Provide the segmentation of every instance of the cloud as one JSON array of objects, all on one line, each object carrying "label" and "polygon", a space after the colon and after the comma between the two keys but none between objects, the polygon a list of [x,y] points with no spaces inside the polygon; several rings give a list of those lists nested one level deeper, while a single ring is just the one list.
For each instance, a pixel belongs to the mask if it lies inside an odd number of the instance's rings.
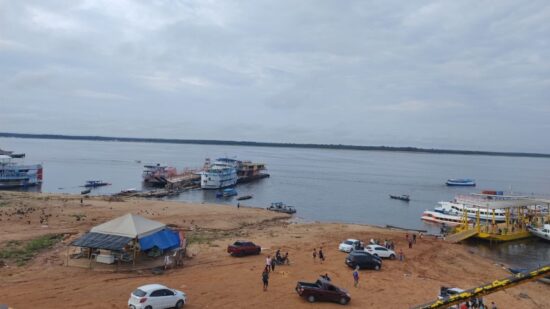
[{"label": "cloud", "polygon": [[[520,2],[505,0],[495,4],[476,1],[424,1],[416,2],[393,0],[382,2],[254,1],[250,2],[186,1],[110,1],[106,0],[3,1],[0,13],[0,109],[10,112],[2,115],[2,131],[113,135],[120,130],[130,137],[144,135],[141,124],[150,117],[161,118],[165,124],[147,130],[148,136],[192,138],[268,140],[322,143],[391,144],[399,143],[429,147],[484,147],[488,149],[532,151],[550,151],[550,144],[529,142],[525,135],[539,141],[545,139],[544,133],[533,124],[545,124],[550,114],[548,109],[550,69],[549,27],[550,5],[543,1]],[[43,118],[24,125],[19,117],[30,111],[44,114]],[[98,126],[81,126],[92,114],[98,118]],[[96,103],[96,110],[90,111],[81,106]],[[462,127],[460,131],[449,125],[458,121]],[[514,124],[514,133],[510,134],[510,123]]]}]

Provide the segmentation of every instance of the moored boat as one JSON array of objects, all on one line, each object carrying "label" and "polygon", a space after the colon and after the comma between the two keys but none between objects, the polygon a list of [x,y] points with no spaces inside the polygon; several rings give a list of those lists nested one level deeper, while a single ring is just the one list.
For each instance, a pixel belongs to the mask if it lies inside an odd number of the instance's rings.
[{"label": "moored boat", "polygon": [[296,213],[296,209],[292,206],[289,206],[281,202],[273,202],[268,208],[267,206],[267,210],[278,212],[286,213],[288,214],[292,214]]},{"label": "moored boat", "polygon": [[41,164],[25,165],[21,165],[13,161],[11,156],[7,155],[0,155],[0,189],[7,188],[27,187],[37,185],[42,183],[43,173],[43,169]]},{"label": "moored boat", "polygon": [[82,190],[81,193],[82,195],[89,194],[91,191],[91,189],[85,189],[87,190]]},{"label": "moored boat", "polygon": [[533,226],[528,226],[528,229],[530,233],[536,236],[545,240],[550,241],[550,224],[544,224],[542,228],[538,228]]},{"label": "moored boat", "polygon": [[410,196],[408,195],[402,194],[404,195],[391,195],[390,193],[389,197],[392,199],[396,199],[409,202],[410,200]]},{"label": "moored boat", "polygon": [[[462,217],[458,215],[445,213],[436,211],[431,211],[427,210],[422,213],[421,219],[425,221],[439,223],[443,223],[449,226],[455,226],[459,225],[463,222],[463,218]],[[467,222],[472,223],[472,222],[469,218]]]},{"label": "moored boat", "polygon": [[143,181],[147,184],[153,186],[163,186],[167,184],[167,179],[178,174],[176,168],[163,165],[158,163],[153,165],[144,165],[144,170],[142,174]]},{"label": "moored boat", "polygon": [[449,179],[446,181],[446,185],[449,186],[476,186],[475,180],[473,179]]},{"label": "moored boat", "polygon": [[106,186],[111,185],[111,184],[101,180],[89,180],[85,183],[84,187],[91,188],[99,187],[102,186]]},{"label": "moored boat", "polygon": [[235,196],[239,194],[238,193],[236,189],[232,188],[227,188],[222,191],[217,193],[217,196],[220,197],[220,196],[225,197]]},{"label": "moored boat", "polygon": [[461,217],[463,213],[466,212],[468,217],[473,219],[477,218],[477,214],[479,211],[479,216],[481,220],[493,220],[494,217],[495,222],[502,222],[506,220],[506,214],[504,209],[488,209],[480,207],[476,207],[466,204],[465,201],[461,202],[456,199],[452,201],[444,201],[438,202],[439,206],[434,208],[435,211],[444,213],[453,214]]},{"label": "moored boat", "polygon": [[238,161],[232,159],[222,158],[217,160],[210,164],[208,158],[205,164],[205,170],[201,174],[201,189],[219,189],[228,187],[236,185],[238,179],[236,166]]},{"label": "moored boat", "polygon": [[253,196],[251,195],[243,195],[245,196],[241,196],[237,197],[237,200],[247,200],[253,198]]}]

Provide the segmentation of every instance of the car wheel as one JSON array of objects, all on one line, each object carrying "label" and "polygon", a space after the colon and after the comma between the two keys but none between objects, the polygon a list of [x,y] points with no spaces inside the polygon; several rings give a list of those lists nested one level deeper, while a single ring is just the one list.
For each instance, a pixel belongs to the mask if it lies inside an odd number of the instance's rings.
[{"label": "car wheel", "polygon": [[145,309],[152,309],[152,306],[146,306]]},{"label": "car wheel", "polygon": [[392,260],[396,259],[395,258],[395,255],[393,254],[392,254],[388,257]]},{"label": "car wheel", "polygon": [[313,295],[309,295],[311,296],[308,296],[307,300],[309,300],[307,301],[311,303],[315,302],[315,297]]},{"label": "car wheel", "polygon": [[183,300],[179,300],[176,304],[175,308],[178,309],[184,308],[183,307],[184,303]]},{"label": "car wheel", "polygon": [[342,297],[339,302],[340,304],[344,305],[348,303],[348,300],[346,298]]},{"label": "car wheel", "polygon": [[374,269],[378,271],[379,269],[380,271],[380,265],[375,265]]}]

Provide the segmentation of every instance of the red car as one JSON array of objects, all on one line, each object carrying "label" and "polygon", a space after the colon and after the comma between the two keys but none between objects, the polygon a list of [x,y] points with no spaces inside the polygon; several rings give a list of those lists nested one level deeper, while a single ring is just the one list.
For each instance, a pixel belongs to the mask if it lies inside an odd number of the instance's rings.
[{"label": "red car", "polygon": [[252,242],[246,241],[237,241],[233,244],[228,246],[227,251],[229,253],[233,256],[238,256],[253,255],[253,254],[257,255],[261,253],[261,247],[257,245]]}]

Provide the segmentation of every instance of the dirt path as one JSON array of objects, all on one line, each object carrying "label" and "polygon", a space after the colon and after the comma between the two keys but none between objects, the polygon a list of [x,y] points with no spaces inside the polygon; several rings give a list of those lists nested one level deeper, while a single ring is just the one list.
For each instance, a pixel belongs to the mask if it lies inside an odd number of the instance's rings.
[{"label": "dirt path", "polygon": [[[151,275],[147,272],[111,273],[64,266],[64,243],[40,255],[24,267],[9,265],[0,269],[0,302],[18,308],[125,308],[129,293],[138,286],[149,283],[159,283],[184,290],[190,298],[189,308],[327,308],[339,305],[327,303],[310,304],[296,295],[294,288],[298,280],[313,281],[321,274],[327,273],[337,285],[350,291],[352,298],[349,308],[408,308],[434,299],[441,285],[469,288],[507,275],[500,265],[470,253],[461,246],[449,244],[430,238],[419,239],[411,250],[406,246],[405,233],[385,230],[367,226],[338,224],[292,224],[280,220],[281,216],[264,210],[215,205],[133,200],[122,202],[110,202],[98,199],[84,201],[85,206],[81,206],[79,197],[0,193],[0,200],[6,202],[0,209],[0,245],[9,240],[25,240],[54,231],[61,232],[83,233],[92,226],[131,211],[159,221],[204,232],[204,243],[191,245],[190,249],[196,255],[187,261],[184,268],[172,270],[160,276]],[[344,264],[345,253],[337,251],[338,243],[345,238],[372,239],[393,239],[405,255],[405,261],[384,261],[381,271],[360,271],[360,287],[353,288],[352,270]],[[485,302],[495,301],[502,308],[550,308],[550,287],[539,283],[529,283],[485,297]],[[270,278],[269,291],[262,292],[261,275],[266,255],[280,248],[284,252],[289,251],[291,266],[277,266]],[[227,256],[226,249],[227,244],[243,237],[262,245],[262,255],[237,258]],[[322,246],[327,258],[325,263],[314,262],[311,256],[312,249]],[[7,215],[25,207],[37,208],[26,215]],[[48,214],[47,228],[38,222]],[[77,220],[75,215],[86,215]]]}]

